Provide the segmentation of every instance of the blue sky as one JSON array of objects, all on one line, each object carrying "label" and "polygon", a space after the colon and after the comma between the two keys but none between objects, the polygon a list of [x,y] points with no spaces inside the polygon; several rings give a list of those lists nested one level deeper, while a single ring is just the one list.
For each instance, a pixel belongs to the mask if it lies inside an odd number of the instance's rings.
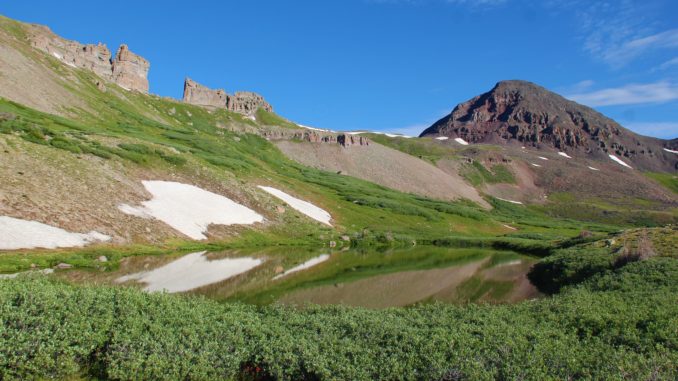
[{"label": "blue sky", "polygon": [[365,129],[415,134],[449,112],[456,104],[488,90],[501,79],[528,79],[601,111],[636,132],[666,138],[678,138],[678,1],[672,0],[589,0],[319,0],[297,1],[259,0],[237,1],[38,1],[22,0],[2,3],[0,13],[9,17],[48,25],[59,35],[82,42],[104,42],[113,50],[122,42],[152,62],[149,74],[151,93],[181,98],[184,77],[188,76],[210,87],[260,92],[281,115],[302,124],[340,130]]}]

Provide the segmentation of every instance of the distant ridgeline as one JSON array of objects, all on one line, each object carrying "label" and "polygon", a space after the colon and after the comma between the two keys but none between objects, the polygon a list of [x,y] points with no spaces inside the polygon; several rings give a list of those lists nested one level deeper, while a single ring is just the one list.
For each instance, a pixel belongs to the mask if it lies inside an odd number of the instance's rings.
[{"label": "distant ridgeline", "polygon": [[[126,45],[122,44],[118,49],[114,59],[106,44],[82,44],[76,41],[65,39],[55,34],[46,26],[32,24],[29,32],[29,36],[32,46],[49,54],[70,66],[90,70],[106,81],[114,83],[127,90],[148,93],[149,89],[148,74],[150,63],[142,57],[130,51]],[[261,95],[251,92],[237,92],[231,95],[220,89],[214,90],[201,85],[191,79],[185,78],[183,101],[195,105],[220,108],[247,115],[252,115],[260,108],[269,112],[273,112],[273,108]],[[103,81],[96,84],[103,91],[107,90]]]}]

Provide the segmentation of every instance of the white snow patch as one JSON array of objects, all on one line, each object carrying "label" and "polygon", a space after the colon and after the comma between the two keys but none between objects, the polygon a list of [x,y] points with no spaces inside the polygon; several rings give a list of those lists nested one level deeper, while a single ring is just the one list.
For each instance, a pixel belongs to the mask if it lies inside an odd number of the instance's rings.
[{"label": "white snow patch", "polygon": [[124,213],[144,218],[155,218],[167,224],[178,231],[195,240],[202,240],[207,238],[204,234],[210,224],[220,224],[224,225],[239,224],[250,224],[263,221],[263,217],[254,211],[223,196],[207,191],[195,186],[181,183],[165,181],[142,181],[147,191],[154,196],[151,200],[142,202],[142,206],[136,207],[125,204],[121,204],[117,207]]},{"label": "white snow patch", "polygon": [[304,125],[300,124],[296,124],[300,127],[307,129],[316,131],[329,132],[335,132],[331,130],[318,128]]},{"label": "white snow patch", "polygon": [[310,259],[305,262],[286,271],[274,277],[273,280],[276,280],[293,273],[301,271],[317,265],[329,259],[331,255],[327,254],[323,254],[319,256],[311,259]]},{"label": "white snow patch", "polygon": [[550,159],[547,158],[542,156],[538,156],[539,159],[547,161],[548,160]]},{"label": "white snow patch", "polygon": [[52,55],[58,59],[61,60],[63,59],[63,56],[57,52],[52,52]]},{"label": "white snow patch", "polygon": [[589,169],[594,171],[598,171],[600,170],[596,168],[591,166],[588,166]]},{"label": "white snow patch", "polygon": [[60,228],[34,221],[20,219],[4,216],[0,216],[0,250],[9,250],[35,248],[45,248],[50,249],[68,247],[81,247],[93,242],[102,241],[108,241],[112,237],[93,231],[86,233],[75,233],[69,232]]},{"label": "white snow patch", "polygon": [[509,229],[513,230],[517,230],[517,228],[511,226],[506,224],[503,224],[503,226]]},{"label": "white snow patch", "polygon": [[253,115],[247,115],[246,118],[252,120],[252,121],[256,121],[256,117]]},{"label": "white snow patch", "polygon": [[613,160],[619,164],[628,168],[632,169],[632,167],[620,159],[616,156],[612,154],[609,154],[609,157]]},{"label": "white snow patch", "polygon": [[454,140],[458,143],[462,145],[468,145],[470,144],[463,139],[461,138],[455,138]]},{"label": "white snow patch", "polygon": [[565,157],[569,159],[573,158],[567,154],[568,153],[562,152],[558,152],[558,155]]},{"label": "white snow patch", "polygon": [[114,280],[119,283],[133,280],[147,284],[144,290],[149,292],[164,291],[171,293],[186,291],[225,280],[248,271],[264,262],[260,259],[249,257],[208,260],[204,251],[186,255],[166,265],[150,271],[145,271],[120,277]]},{"label": "white snow patch", "polygon": [[413,138],[415,137],[406,135],[398,134],[388,133],[377,131],[351,131],[347,132],[343,132],[350,135],[369,134],[386,135],[384,136],[395,138],[397,137],[402,138]]},{"label": "white snow patch", "polygon": [[531,163],[532,166],[537,167],[543,167],[541,165],[533,163]]},{"label": "white snow patch", "polygon": [[511,203],[516,204],[522,205],[523,203],[519,201],[510,200],[497,197],[498,200],[499,198],[499,200]]},{"label": "white snow patch", "polygon": [[665,148],[662,148],[666,151],[671,153],[678,154],[678,151]]},{"label": "white snow patch", "polygon": [[439,140],[448,140],[449,138],[445,136],[439,136],[441,137],[437,137],[434,139]]},{"label": "white snow patch", "polygon": [[259,188],[276,197],[284,201],[294,209],[317,221],[331,226],[330,222],[331,216],[328,212],[306,201],[294,197],[278,189],[265,186],[258,186]]}]

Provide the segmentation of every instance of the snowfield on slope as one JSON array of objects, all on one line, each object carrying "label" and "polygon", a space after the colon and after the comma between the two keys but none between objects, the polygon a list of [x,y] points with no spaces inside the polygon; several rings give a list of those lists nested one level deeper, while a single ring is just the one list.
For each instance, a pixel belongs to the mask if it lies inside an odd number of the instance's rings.
[{"label": "snowfield on slope", "polygon": [[669,149],[667,148],[662,148],[666,151],[671,153],[678,154],[678,151]]},{"label": "snowfield on slope", "polygon": [[0,250],[8,250],[41,248],[52,249],[56,248],[77,247],[81,247],[87,244],[100,241],[109,241],[112,237],[93,231],[86,233],[72,233],[57,227],[52,226],[35,221],[26,220],[5,216],[0,216]]},{"label": "snowfield on slope", "polygon": [[171,293],[187,291],[200,287],[225,280],[253,269],[264,262],[260,259],[249,257],[208,260],[204,251],[185,255],[178,259],[163,266],[150,271],[144,271],[120,277],[114,281],[121,283],[134,280],[146,284],[144,290],[149,292],[164,291]]},{"label": "snowfield on slope", "polygon": [[434,139],[439,140],[448,140],[449,138],[445,136],[439,136],[441,137],[437,137]]},{"label": "snowfield on slope", "polygon": [[265,219],[256,212],[221,195],[213,193],[192,185],[167,181],[143,181],[144,188],[154,197],[150,200],[142,202],[142,206],[136,207],[121,203],[118,207],[124,213],[144,218],[155,218],[165,223],[178,231],[195,240],[202,240],[207,238],[204,234],[210,224],[230,225],[235,224],[252,224],[256,222],[261,222]]},{"label": "snowfield on slope", "polygon": [[308,269],[321,263],[324,262],[330,258],[330,254],[322,254],[322,255],[310,259],[301,264],[294,267],[274,277],[273,280],[279,279],[293,273]]},{"label": "snowfield on slope", "polygon": [[470,144],[463,139],[461,138],[455,138],[454,140],[458,143],[462,145],[468,145]]},{"label": "snowfield on slope", "polygon": [[566,158],[571,159],[572,157],[567,154],[568,153],[562,152],[558,152],[558,155],[562,156]]},{"label": "snowfield on slope", "polygon": [[616,156],[612,154],[609,154],[609,156],[612,160],[625,167],[632,169],[632,167],[620,159]]},{"label": "snowfield on slope", "polygon": [[330,226],[331,215],[326,211],[306,201],[294,197],[278,189],[265,186],[257,186],[261,189],[287,203],[289,206],[303,214],[315,220]]}]

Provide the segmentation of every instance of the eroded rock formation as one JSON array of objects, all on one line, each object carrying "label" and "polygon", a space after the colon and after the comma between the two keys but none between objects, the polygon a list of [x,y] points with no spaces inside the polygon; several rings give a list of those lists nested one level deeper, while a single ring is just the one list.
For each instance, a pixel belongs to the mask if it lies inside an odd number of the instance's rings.
[{"label": "eroded rock formation", "polygon": [[114,61],[109,49],[103,44],[82,44],[76,41],[65,39],[53,33],[48,27],[40,25],[31,25],[29,36],[32,46],[49,54],[70,66],[90,70],[100,77],[107,81],[113,82],[126,89],[148,93],[148,83],[147,76],[150,65],[148,61],[130,51],[126,45],[120,45]]},{"label": "eroded rock formation", "polygon": [[227,94],[223,89],[211,89],[194,81],[187,77],[184,84],[183,101],[191,104],[210,107],[220,108],[224,108],[231,111],[247,115],[253,114],[260,108],[269,112],[274,111],[271,106],[261,95],[251,92],[237,92],[232,95]]}]

